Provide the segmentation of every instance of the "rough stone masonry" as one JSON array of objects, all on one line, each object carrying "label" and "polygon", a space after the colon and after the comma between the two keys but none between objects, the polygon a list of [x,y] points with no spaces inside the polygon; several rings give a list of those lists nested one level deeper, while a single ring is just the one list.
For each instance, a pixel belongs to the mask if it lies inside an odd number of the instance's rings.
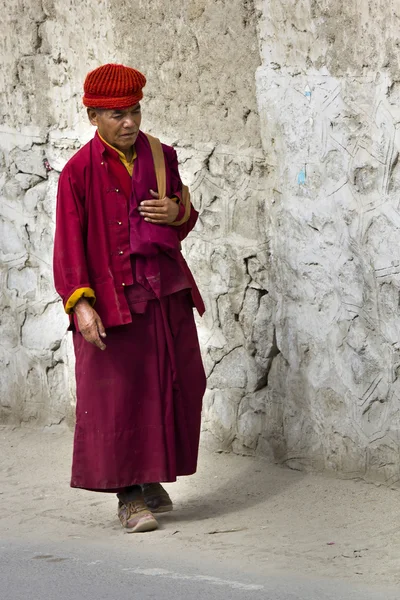
[{"label": "rough stone masonry", "polygon": [[0,27],[0,276],[0,418],[2,423],[48,425],[73,420],[73,370],[66,319],[52,285],[51,261],[57,176],[68,158],[93,135],[80,102],[85,72],[107,61],[123,62],[139,68],[148,76],[143,127],[177,148],[184,180],[190,185],[200,217],[196,230],[186,243],[184,250],[203,292],[208,311],[198,324],[208,377],[203,438],[210,447],[264,455],[297,469],[317,469],[396,485],[400,471],[400,229],[399,192],[400,54],[397,37],[400,21],[400,0],[318,0],[169,0],[97,0],[5,0]]}]

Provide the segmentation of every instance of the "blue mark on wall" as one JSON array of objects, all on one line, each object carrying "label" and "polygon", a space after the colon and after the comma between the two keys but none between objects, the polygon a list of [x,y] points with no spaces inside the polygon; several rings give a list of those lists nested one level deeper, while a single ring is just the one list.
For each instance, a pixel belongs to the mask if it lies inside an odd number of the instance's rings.
[{"label": "blue mark on wall", "polygon": [[305,87],[304,94],[308,99],[311,99],[311,90],[309,86],[308,85]]},{"label": "blue mark on wall", "polygon": [[297,179],[299,185],[304,185],[306,182],[306,171],[305,166],[299,173]]}]

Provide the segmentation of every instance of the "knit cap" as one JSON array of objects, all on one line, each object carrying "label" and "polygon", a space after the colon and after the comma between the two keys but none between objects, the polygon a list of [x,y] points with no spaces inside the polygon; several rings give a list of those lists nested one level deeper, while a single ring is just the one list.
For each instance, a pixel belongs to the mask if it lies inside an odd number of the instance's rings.
[{"label": "knit cap", "polygon": [[84,90],[83,103],[86,107],[110,109],[121,109],[133,106],[139,102],[143,97],[142,89],[146,83],[146,79],[144,75],[137,70],[133,68],[118,64],[105,64],[88,73],[84,83]]}]

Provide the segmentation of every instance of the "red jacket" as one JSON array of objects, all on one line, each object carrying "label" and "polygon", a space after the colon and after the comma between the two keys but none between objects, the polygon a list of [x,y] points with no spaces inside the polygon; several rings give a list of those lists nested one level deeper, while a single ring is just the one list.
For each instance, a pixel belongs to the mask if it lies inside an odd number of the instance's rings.
[{"label": "red jacket", "polygon": [[[63,301],[67,314],[72,312],[74,294],[84,295],[96,302],[96,309],[106,328],[130,323],[132,319],[125,293],[125,288],[135,283],[130,252],[129,195],[130,177],[115,151],[103,143],[96,132],[95,137],[75,154],[65,166],[60,176],[58,187],[53,269],[55,286]],[[176,152],[172,147],[162,145],[166,164],[167,186],[167,195],[179,197],[182,184],[179,174]],[[204,311],[204,305],[193,277],[183,257],[179,251],[176,263],[178,278],[186,277],[192,293],[193,303],[201,315]],[[189,220],[176,228],[179,240],[184,239],[196,223],[198,214],[192,205]],[[160,270],[164,263],[160,256]],[[154,165],[148,171],[154,173]],[[169,288],[173,292],[173,281]],[[155,184],[151,184],[152,189],[156,189]]]}]

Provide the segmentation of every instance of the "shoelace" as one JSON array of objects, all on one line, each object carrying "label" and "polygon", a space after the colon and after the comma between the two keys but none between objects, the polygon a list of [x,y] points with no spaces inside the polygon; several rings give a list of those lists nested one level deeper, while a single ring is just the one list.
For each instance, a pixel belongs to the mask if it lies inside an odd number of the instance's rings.
[{"label": "shoelace", "polygon": [[146,510],[147,510],[147,508],[145,504],[142,500],[133,500],[125,505],[128,513],[130,515]]}]

